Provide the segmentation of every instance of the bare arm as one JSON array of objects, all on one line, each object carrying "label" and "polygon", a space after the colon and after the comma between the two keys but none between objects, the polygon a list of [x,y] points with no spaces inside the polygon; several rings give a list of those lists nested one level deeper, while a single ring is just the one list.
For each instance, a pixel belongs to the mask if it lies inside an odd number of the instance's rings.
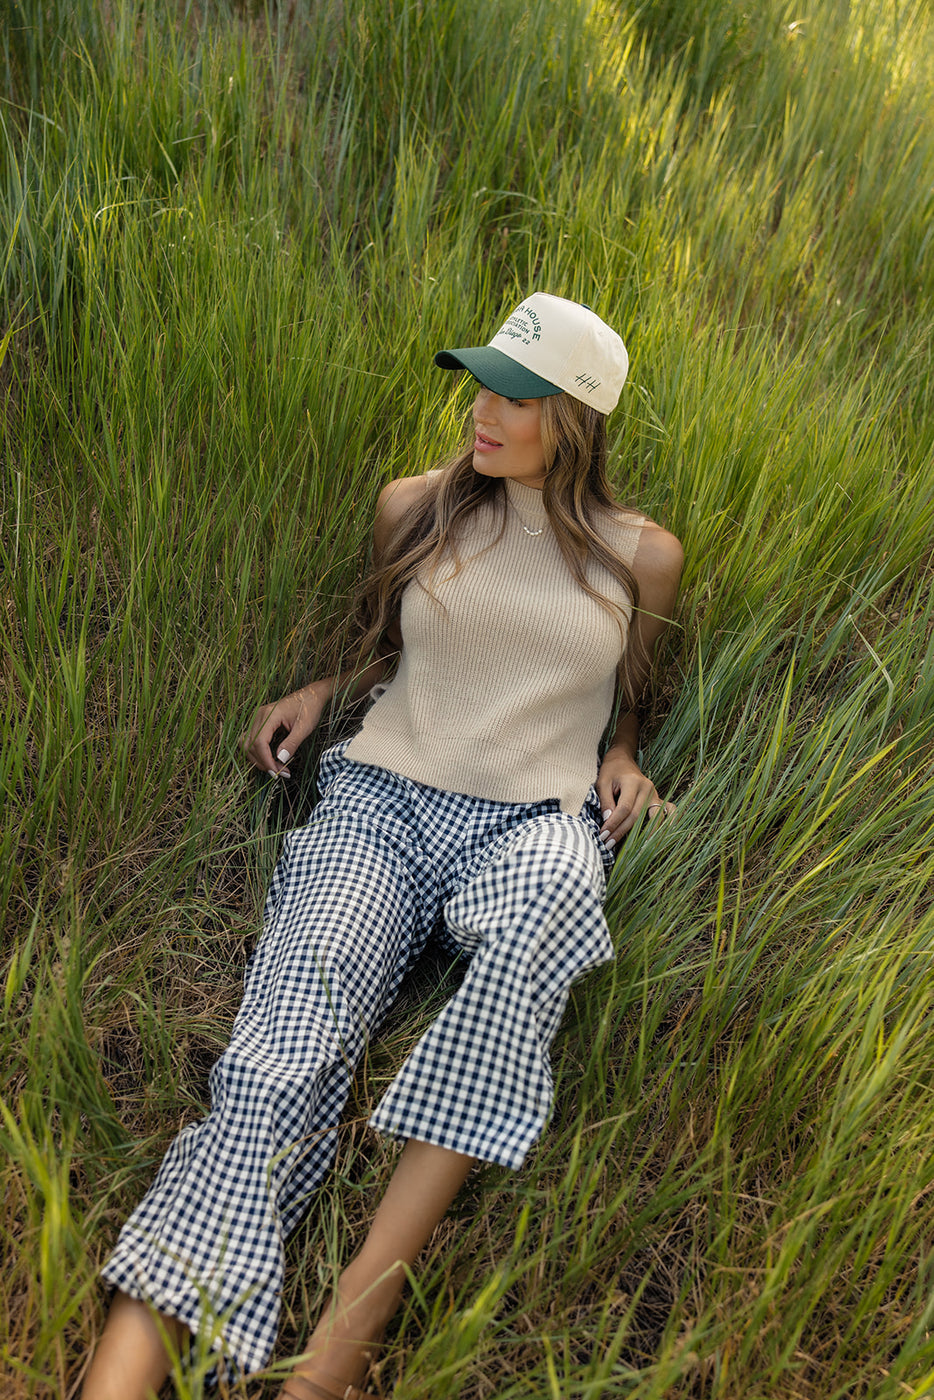
[{"label": "bare arm", "polygon": [[[255,713],[249,732],[242,737],[241,744],[246,755],[254,765],[273,776],[289,777],[288,763],[302,742],[313,732],[337,690],[347,688],[348,698],[355,698],[363,694],[382,678],[388,667],[388,659],[380,658],[362,671],[351,671],[314,681],[274,703],[260,706]],[[271,747],[273,737],[281,730],[285,731],[274,756]]]},{"label": "bare arm", "polygon": [[[289,777],[288,763],[300,745],[314,731],[335,694],[343,690],[349,699],[359,698],[386,676],[392,659],[384,656],[375,660],[363,669],[352,669],[340,674],[315,680],[276,702],[260,706],[253,717],[250,729],[241,739],[241,745],[246,755],[255,766],[273,776]],[[378,499],[373,532],[373,562],[380,561],[396,526],[404,513],[426,487],[427,476],[397,478],[382,490]],[[271,746],[276,733],[285,730],[274,755]],[[389,633],[391,640],[401,646],[401,635]]]},{"label": "bare arm", "polygon": [[[628,711],[620,715],[600,768],[596,785],[604,820],[601,835],[613,845],[631,829],[646,807],[652,820],[661,811],[674,808],[662,801],[650,779],[641,772],[637,760],[639,727],[636,712]],[[636,690],[644,689],[648,683],[657,645],[667,629],[674,611],[684,554],[679,540],[653,523],[646,523],[633,565],[640,592],[640,605],[632,625],[638,628],[646,658],[644,673],[635,677]]]}]

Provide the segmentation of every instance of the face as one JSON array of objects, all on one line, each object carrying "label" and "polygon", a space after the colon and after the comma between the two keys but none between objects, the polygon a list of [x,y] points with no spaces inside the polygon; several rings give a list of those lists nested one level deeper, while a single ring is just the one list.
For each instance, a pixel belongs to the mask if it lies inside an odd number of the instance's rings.
[{"label": "face", "polygon": [[473,464],[475,471],[486,476],[512,479],[526,486],[541,489],[545,476],[545,459],[541,436],[541,399],[516,400],[504,398],[481,385],[473,406],[473,417],[475,429]]}]

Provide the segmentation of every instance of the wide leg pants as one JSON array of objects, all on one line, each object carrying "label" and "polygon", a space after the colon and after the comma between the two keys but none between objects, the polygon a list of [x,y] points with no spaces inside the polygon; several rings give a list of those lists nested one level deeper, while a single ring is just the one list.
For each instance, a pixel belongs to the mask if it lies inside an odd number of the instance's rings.
[{"label": "wide leg pants", "polygon": [[116,1287],[184,1321],[192,1331],[221,1318],[225,1349],[246,1374],[263,1366],[272,1352],[278,1324],[285,1241],[334,1158],[337,1126],[358,1057],[393,1001],[406,968],[433,933],[470,960],[461,985],[410,1055],[371,1118],[375,1129],[403,1138],[413,1138],[517,1168],[547,1121],[552,1102],[549,1050],[574,980],[613,955],[602,910],[608,854],[597,838],[600,821],[595,795],[579,818],[561,812],[555,800],[528,805],[491,802],[426,787],[382,769],[347,761],[340,744],[322,759],[319,802],[307,825],[287,835],[268,896],[263,935],[247,969],[245,993],[228,1048],[211,1071],[211,1114],[183,1131],[170,1148],[150,1191],[126,1225],[102,1273]]}]

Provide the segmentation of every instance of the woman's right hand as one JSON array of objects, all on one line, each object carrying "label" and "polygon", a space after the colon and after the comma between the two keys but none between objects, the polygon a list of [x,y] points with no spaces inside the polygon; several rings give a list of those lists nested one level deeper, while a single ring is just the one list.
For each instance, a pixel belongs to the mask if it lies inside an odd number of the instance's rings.
[{"label": "woman's right hand", "polygon": [[[241,737],[241,745],[246,755],[256,767],[273,776],[289,777],[288,763],[301,743],[311,734],[319,722],[329,698],[326,687],[317,682],[287,696],[275,703],[261,706],[256,711],[249,732]],[[271,749],[272,741],[278,730],[286,730],[286,737],[280,740],[275,756]]]}]

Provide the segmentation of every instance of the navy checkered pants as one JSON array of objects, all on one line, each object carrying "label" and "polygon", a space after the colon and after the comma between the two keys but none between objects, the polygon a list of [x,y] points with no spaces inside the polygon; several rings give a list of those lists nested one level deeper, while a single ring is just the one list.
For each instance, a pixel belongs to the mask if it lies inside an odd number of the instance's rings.
[{"label": "navy checkered pants", "polygon": [[182,1132],[169,1150],[152,1188],[124,1228],[103,1273],[118,1288],[184,1321],[193,1332],[206,1325],[222,1331],[225,1349],[244,1373],[261,1368],[274,1349],[284,1265],[283,1244],[333,1159],[338,1123],[357,1061],[370,1035],[392,1003],[405,970],[431,933],[470,959],[462,983],[406,1061],[370,1120],[382,1132],[423,1141],[517,1168],[544,1126],[553,1102],[549,1050],[574,980],[613,955],[602,909],[608,855],[597,838],[600,820],[594,794],[580,818],[562,813],[556,800],[524,805],[487,801],[426,787],[383,769],[348,761],[340,744],[322,759],[319,803],[307,825],[288,834],[268,895],[264,932],[247,970],[245,993],[228,1048],[211,1071],[211,1114]]}]

